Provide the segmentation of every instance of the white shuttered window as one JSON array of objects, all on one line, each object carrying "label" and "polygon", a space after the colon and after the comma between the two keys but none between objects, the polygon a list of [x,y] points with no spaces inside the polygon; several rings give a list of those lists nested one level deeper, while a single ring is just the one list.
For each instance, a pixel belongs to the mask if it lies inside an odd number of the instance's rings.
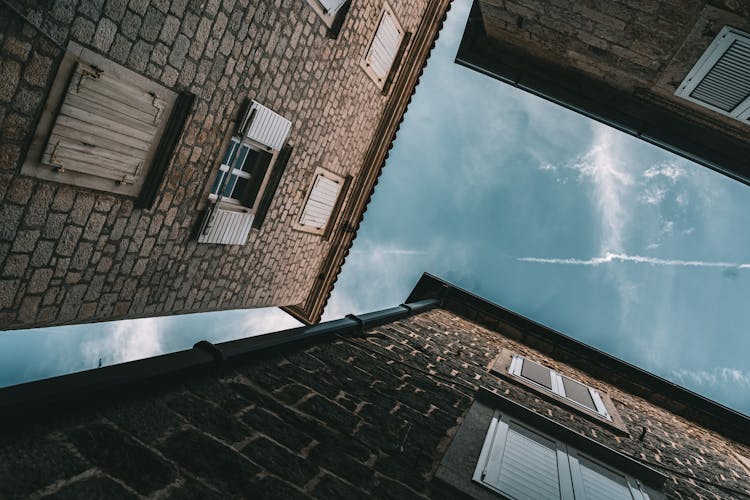
[{"label": "white shuttered window", "polygon": [[506,415],[496,412],[490,425],[473,478],[477,482],[494,491],[517,500],[573,499],[578,500],[647,500],[663,498],[663,496],[646,487],[637,480],[581,453],[564,442],[546,435]]},{"label": "white shuttered window", "polygon": [[316,174],[299,220],[299,225],[308,228],[317,230],[321,230],[325,228],[332,214],[337,202],[338,196],[342,186],[342,179],[338,178],[324,171],[319,171]]},{"label": "white shuttered window", "polygon": [[730,116],[746,123],[750,123],[750,34],[725,26],[702,55],[675,92],[676,95],[722,114]]},{"label": "white shuttered window", "polygon": [[381,14],[375,33],[362,62],[362,66],[368,74],[381,88],[385,85],[404,37],[404,31],[390,6],[386,3]]}]

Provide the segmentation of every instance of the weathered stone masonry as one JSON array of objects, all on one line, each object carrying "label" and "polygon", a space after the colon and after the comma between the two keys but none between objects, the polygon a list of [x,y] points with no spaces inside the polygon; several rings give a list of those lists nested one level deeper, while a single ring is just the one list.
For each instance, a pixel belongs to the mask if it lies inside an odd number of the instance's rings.
[{"label": "weathered stone masonry", "polygon": [[[114,403],[60,416],[60,421],[4,427],[0,436],[0,496],[7,498],[72,498],[97,494],[115,497],[156,496],[163,498],[218,498],[235,497],[270,498],[456,498],[443,486],[430,481],[478,386],[496,387],[510,398],[670,475],[665,492],[672,498],[727,498],[732,495],[708,485],[714,483],[750,495],[750,473],[740,464],[736,454],[750,455],[750,449],[593,377],[446,310],[438,309],[367,331],[367,337],[344,337],[293,348],[244,364],[218,376],[189,381],[176,388],[143,394]],[[487,369],[502,347],[524,354],[611,395],[630,433],[624,437],[541,399],[524,387],[502,381]],[[642,443],[638,438],[643,426],[650,430]]]},{"label": "weathered stone masonry", "polygon": [[[383,2],[368,0],[354,2],[335,41],[327,37],[324,24],[304,1],[98,0],[36,1],[19,4],[25,15],[64,47],[70,39],[172,89],[192,92],[197,98],[152,211],[135,208],[131,199],[25,177],[17,173],[63,51],[4,5],[0,4],[0,66],[0,200],[0,329],[196,311],[295,304],[306,298],[330,244],[319,236],[292,230],[317,165],[341,175],[357,176],[389,96],[383,96],[359,66]],[[213,181],[224,141],[244,98],[256,99],[293,121],[289,143],[295,147],[262,229],[253,233],[245,247],[196,244],[192,236],[202,212],[207,184]],[[401,24],[410,32],[416,31],[428,0],[417,0],[393,3]]]}]

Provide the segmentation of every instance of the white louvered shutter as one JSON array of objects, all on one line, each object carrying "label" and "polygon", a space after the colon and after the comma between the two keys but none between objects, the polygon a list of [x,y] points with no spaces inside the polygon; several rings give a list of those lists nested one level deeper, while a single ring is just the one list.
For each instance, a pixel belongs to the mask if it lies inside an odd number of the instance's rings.
[{"label": "white louvered shutter", "polygon": [[520,426],[511,421],[510,423],[498,422],[498,426],[482,479],[483,482],[497,490],[506,494],[515,499],[542,500],[559,500],[561,495],[558,468],[558,455],[556,442],[526,428]]},{"label": "white louvered shutter", "polygon": [[198,237],[198,242],[203,243],[207,243],[231,245],[244,245],[246,242],[251,229],[254,218],[254,214],[250,213],[219,209],[215,208],[207,213],[204,225]]},{"label": "white louvered shutter", "polygon": [[750,119],[750,34],[725,26],[707,49],[674,94],[723,114],[745,121]]},{"label": "white louvered shutter", "polygon": [[166,119],[164,111],[167,103],[154,93],[138,88],[130,82],[116,79],[100,69],[84,63],[79,63],[74,72],[42,157],[42,163],[64,170],[79,172],[123,183],[133,183],[139,175],[145,174],[147,156],[157,138],[158,125]]},{"label": "white louvered shutter", "polygon": [[247,129],[245,133],[246,137],[268,147],[273,150],[281,150],[291,130],[291,122],[285,118],[266,107],[256,101],[252,101],[252,104],[249,110]]},{"label": "white louvered shutter", "polygon": [[333,15],[339,10],[346,0],[320,0],[320,2],[325,9],[328,15]]},{"label": "white louvered shutter", "polygon": [[384,9],[380,22],[365,60],[367,64],[379,81],[385,80],[389,73],[399,49],[404,33],[390,9]]},{"label": "white louvered shutter", "polygon": [[635,479],[604,466],[579,454],[576,450],[570,449],[569,457],[574,493],[576,500],[597,500],[601,499],[616,500],[643,500],[647,498]]},{"label": "white louvered shutter", "polygon": [[334,208],[342,183],[319,174],[316,178],[301,216],[299,223],[304,226],[308,226],[317,229],[323,228],[327,223]]}]

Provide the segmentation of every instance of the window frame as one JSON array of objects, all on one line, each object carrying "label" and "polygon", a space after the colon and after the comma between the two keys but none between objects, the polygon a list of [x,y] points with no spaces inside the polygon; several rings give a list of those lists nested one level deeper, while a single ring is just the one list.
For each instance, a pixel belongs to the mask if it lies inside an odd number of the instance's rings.
[{"label": "window frame", "polygon": [[505,392],[496,387],[489,388],[482,386],[457,429],[441,460],[434,477],[444,487],[455,492],[456,496],[474,498],[478,500],[498,500],[498,493],[475,481],[474,478],[492,422],[493,416],[498,412],[513,419],[524,427],[563,443],[608,468],[638,479],[653,500],[662,500],[665,483],[670,477],[642,462],[637,457],[626,455],[596,440],[581,431],[574,430],[554,420],[545,414],[531,409],[509,398]]},{"label": "window frame", "polygon": [[[351,176],[343,177],[328,170],[321,167],[317,167],[308,186],[304,200],[298,213],[295,217],[293,229],[300,231],[323,236],[325,240],[330,236],[342,206],[349,185],[351,181]],[[336,196],[336,201],[333,206],[331,212],[325,225],[320,228],[302,224],[301,219],[311,195],[316,181],[319,176],[325,177],[338,183],[340,187]]]},{"label": "window frame", "polygon": [[[380,89],[383,94],[387,93],[389,85],[397,69],[400,65],[400,61],[409,37],[409,33],[407,33],[389,3],[386,1],[381,9],[373,30],[367,44],[366,49],[360,61],[360,66],[377,87]],[[397,49],[392,62],[386,73],[382,78],[375,73],[368,60],[368,56],[380,28],[383,18],[386,14],[390,14],[401,34]]]},{"label": "window frame", "polygon": [[[164,171],[170,160],[179,134],[168,145],[164,144],[165,137],[170,135],[170,129],[177,128],[181,131],[186,117],[190,110],[192,100],[184,113],[175,113],[181,94],[82,46],[71,41],[66,48],[51,87],[23,164],[20,170],[21,174],[49,181],[102,191],[112,194],[136,198],[138,206],[148,206],[152,200],[141,199],[143,190],[153,191],[151,184],[163,180]],[[163,113],[164,118],[160,121],[142,167],[141,174],[132,182],[118,182],[95,175],[74,170],[58,169],[42,162],[41,158],[59,115],[59,110],[67,96],[69,84],[79,62],[100,69],[116,78],[142,90],[155,93],[166,103]],[[175,118],[175,114],[185,114]],[[165,162],[164,155],[169,155]]]},{"label": "window frame", "polygon": [[[628,435],[627,427],[609,396],[568,375],[563,374],[551,368],[528,357],[523,356],[508,349],[502,349],[501,353],[494,360],[491,369],[491,373],[513,382],[524,386],[542,396],[549,401],[562,404],[567,409],[596,422],[621,435]],[[527,359],[542,366],[550,371],[552,390],[521,375],[522,363],[518,359]],[[587,388],[597,409],[596,411],[566,396],[563,384],[562,378],[567,378]]]},{"label": "window frame", "polygon": [[614,475],[620,476],[624,481],[634,500],[656,500],[662,495],[655,492],[633,476],[587,454],[566,443],[561,439],[541,431],[521,420],[499,410],[495,410],[484,440],[472,479],[482,486],[502,495],[509,494],[485,479],[485,473],[497,460],[499,468],[505,456],[508,433],[515,427],[523,429],[530,433],[536,434],[554,443],[557,462],[557,478],[561,499],[577,499],[575,491],[585,491],[582,473],[581,458],[592,463]]}]

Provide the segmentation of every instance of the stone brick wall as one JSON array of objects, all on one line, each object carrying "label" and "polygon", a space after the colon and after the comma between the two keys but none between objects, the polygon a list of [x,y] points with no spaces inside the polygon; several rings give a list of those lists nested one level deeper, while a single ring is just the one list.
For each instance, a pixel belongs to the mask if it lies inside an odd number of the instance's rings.
[{"label": "stone brick wall", "polygon": [[744,1],[710,0],[585,0],[479,0],[487,35],[553,64],[575,69],[588,76],[651,101],[741,140],[746,140],[747,128],[736,121],[700,107],[673,95],[679,84],[723,26],[728,25],[750,32],[750,4]]},{"label": "stone brick wall", "polygon": [[[498,388],[509,397],[630,456],[646,462],[671,477],[666,492],[671,498],[727,498],[732,495],[707,483],[715,483],[750,495],[750,475],[734,454],[750,455],[750,450],[628,394],[442,309],[372,329],[363,337],[343,337],[278,353],[238,366],[220,376],[185,382],[175,389],[129,397],[117,403],[57,416],[54,422],[5,426],[0,431],[0,498],[75,498],[85,496],[184,498],[221,498],[240,496],[259,498],[443,498],[445,489],[430,482],[438,464],[480,385]],[[625,438],[538,398],[521,386],[501,381],[487,369],[503,347],[532,357],[611,395],[631,434]],[[642,442],[638,440],[643,425],[650,430]]]},{"label": "stone brick wall", "polygon": [[[358,66],[377,20],[383,0],[354,1],[337,39],[327,39],[325,26],[305,1],[293,0],[171,0],[38,0],[12,3],[63,47],[70,39],[170,88],[195,93],[196,101],[152,211],[135,208],[131,199],[17,175],[63,51],[5,5],[0,6],[0,329],[210,310],[296,304],[306,298],[329,244],[319,236],[292,230],[316,167],[321,166],[341,175],[357,175],[387,100]],[[254,98],[293,121],[289,143],[295,147],[261,231],[252,233],[246,246],[199,245],[190,238],[202,214],[206,185],[213,181],[221,154],[221,145],[245,97]],[[393,6],[405,30],[415,31],[428,0],[395,1]]]}]

